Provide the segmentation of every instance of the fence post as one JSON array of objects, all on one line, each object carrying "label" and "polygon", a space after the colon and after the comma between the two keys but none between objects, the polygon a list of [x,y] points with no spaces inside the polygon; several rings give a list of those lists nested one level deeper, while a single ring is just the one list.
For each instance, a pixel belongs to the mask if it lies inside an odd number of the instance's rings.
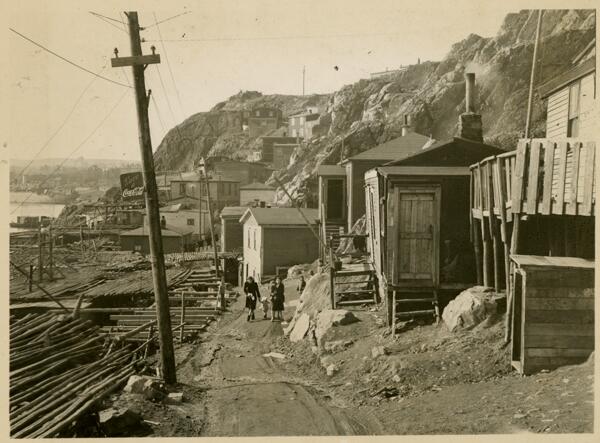
[{"label": "fence post", "polygon": [[183,290],[181,293],[181,313],[180,318],[181,316],[180,342],[183,343],[184,336],[184,332],[185,312],[185,293]]}]

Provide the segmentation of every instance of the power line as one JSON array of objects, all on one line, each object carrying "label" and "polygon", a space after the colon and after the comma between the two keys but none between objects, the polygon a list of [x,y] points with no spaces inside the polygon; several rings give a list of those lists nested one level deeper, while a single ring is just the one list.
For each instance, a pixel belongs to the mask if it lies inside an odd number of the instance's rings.
[{"label": "power line", "polygon": [[[73,113],[83,97],[87,91],[91,86],[96,79],[95,76],[87,85],[80,94],[76,101],[70,110],[66,117],[56,130],[42,146],[39,150],[24,168],[17,174],[17,178],[18,177],[22,176],[25,171],[29,168],[34,161],[41,153],[53,140],[67,123]],[[105,66],[100,69],[99,73],[103,71],[106,66]]]},{"label": "power line", "polygon": [[154,106],[158,119],[164,133],[166,134],[166,129],[164,124],[158,107],[154,98],[154,95],[151,95],[151,100]]},{"label": "power line", "polygon": [[176,127],[177,123],[177,120],[173,111],[168,95],[168,94],[163,80],[157,63],[156,68],[163,91],[171,116],[173,120],[173,123]]},{"label": "power line", "polygon": [[187,11],[170,17],[166,19],[162,20],[158,22],[157,23],[155,19],[155,23],[146,27],[141,28],[144,29],[148,29],[159,24],[163,23],[178,17],[191,13],[191,11]]},{"label": "power line", "polygon": [[112,19],[96,13],[90,11],[88,12],[97,18],[98,18],[104,22],[114,27],[123,32],[127,33],[129,32],[108,20],[111,20],[120,23],[118,20]]},{"label": "power line", "polygon": [[95,16],[103,18],[111,21],[125,25],[124,21],[121,19],[115,19],[111,17],[106,16],[98,13],[97,12],[89,11],[89,13]]},{"label": "power line", "polygon": [[[401,34],[395,33],[366,33],[362,34],[356,33],[351,33],[347,34],[335,34],[313,35],[300,35],[278,36],[248,37],[224,37],[202,38],[198,38],[164,39],[163,42],[200,42],[223,41],[244,41],[267,40],[279,40],[302,39],[318,39],[341,38],[366,37],[381,36],[398,36]],[[146,42],[153,42],[158,40],[147,39]]]},{"label": "power line", "polygon": [[155,22],[163,51],[167,64],[176,94],[180,108],[182,116],[186,116],[183,110],[183,107],[178,89],[175,80],[164,43],[162,39],[162,35],[160,31],[160,27],[158,26],[159,22],[158,23],[156,15],[153,11],[153,17],[154,15]]},{"label": "power line", "polygon": [[51,50],[36,42],[10,27],[9,30],[35,45],[51,54],[72,65],[84,71],[102,79],[107,81],[121,86],[130,87],[126,85],[118,82],[106,77],[99,75],[88,69],[62,56]]},{"label": "power line", "polygon": [[[115,104],[100,122],[86,138],[55,168],[39,185],[40,186],[44,185],[48,180],[53,177],[66,162],[68,160],[94,135],[111,115],[118,106],[122,101],[128,92],[126,90]],[[30,195],[20,202],[20,203],[15,209],[11,211],[11,215],[15,213],[19,209],[30,199],[33,194],[32,192]]]}]

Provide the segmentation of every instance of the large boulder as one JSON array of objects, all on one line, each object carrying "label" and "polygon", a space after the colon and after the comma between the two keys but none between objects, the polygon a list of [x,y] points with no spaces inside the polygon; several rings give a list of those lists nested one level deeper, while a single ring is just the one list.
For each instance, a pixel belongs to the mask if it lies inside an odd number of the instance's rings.
[{"label": "large boulder", "polygon": [[318,343],[320,343],[321,338],[333,327],[350,324],[359,320],[353,315],[353,313],[347,310],[339,310],[327,309],[322,311],[317,315],[315,335],[317,339]]},{"label": "large boulder", "polygon": [[297,342],[303,339],[307,332],[310,326],[310,318],[308,314],[302,313],[295,322],[293,328],[290,333],[290,342]]},{"label": "large boulder", "polygon": [[454,332],[460,329],[470,329],[482,322],[487,318],[496,313],[497,309],[497,305],[493,298],[494,292],[492,288],[481,286],[476,286],[465,290],[447,305],[443,312],[442,317],[444,322],[450,331]]}]

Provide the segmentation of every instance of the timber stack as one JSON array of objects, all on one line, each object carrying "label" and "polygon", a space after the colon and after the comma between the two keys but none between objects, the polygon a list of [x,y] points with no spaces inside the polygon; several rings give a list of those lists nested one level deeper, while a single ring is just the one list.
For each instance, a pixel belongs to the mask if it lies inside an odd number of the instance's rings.
[{"label": "timber stack", "polygon": [[104,337],[97,332],[99,328],[88,321],[83,321],[70,316],[47,313],[42,315],[29,314],[20,319],[11,318],[10,331],[10,412],[11,438],[44,438],[70,435],[73,427],[81,417],[92,411],[100,401],[122,386],[135,371],[134,367],[136,363],[127,347],[112,351]]}]

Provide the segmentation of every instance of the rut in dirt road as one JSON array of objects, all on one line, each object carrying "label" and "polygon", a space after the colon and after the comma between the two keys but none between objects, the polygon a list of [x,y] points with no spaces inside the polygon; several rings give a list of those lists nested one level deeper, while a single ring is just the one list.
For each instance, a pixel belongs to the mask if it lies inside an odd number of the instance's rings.
[{"label": "rut in dirt road", "polygon": [[266,357],[262,354],[269,352],[269,345],[278,337],[284,335],[281,323],[259,320],[248,323],[239,311],[234,313],[229,325],[220,327],[210,344],[216,351],[214,359],[194,377],[196,383],[202,383],[206,391],[206,413],[207,423],[202,432],[202,436],[236,436],[361,435],[381,433],[380,424],[372,417],[358,416],[355,411],[332,406],[320,398],[318,392],[307,383],[294,379],[281,370],[276,358]]}]

